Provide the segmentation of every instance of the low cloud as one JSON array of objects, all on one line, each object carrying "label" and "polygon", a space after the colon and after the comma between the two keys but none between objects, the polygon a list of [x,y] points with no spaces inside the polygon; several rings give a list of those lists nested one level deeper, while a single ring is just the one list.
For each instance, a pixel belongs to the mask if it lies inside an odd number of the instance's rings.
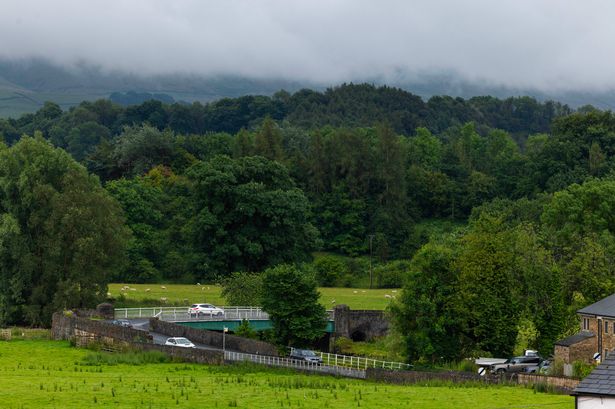
[{"label": "low cloud", "polygon": [[414,1],[313,0],[307,1],[269,0],[87,0],[3,0],[0,6],[0,57],[15,59],[41,57],[66,66],[93,64],[102,68],[146,75],[178,73],[204,75],[238,75],[257,78],[276,78],[323,83],[377,79],[385,81],[410,81],[423,76],[447,75],[488,86],[503,86],[551,91],[615,89],[615,27],[611,20],[615,13],[615,2],[592,0],[581,2],[547,0],[487,1],[424,0]]}]

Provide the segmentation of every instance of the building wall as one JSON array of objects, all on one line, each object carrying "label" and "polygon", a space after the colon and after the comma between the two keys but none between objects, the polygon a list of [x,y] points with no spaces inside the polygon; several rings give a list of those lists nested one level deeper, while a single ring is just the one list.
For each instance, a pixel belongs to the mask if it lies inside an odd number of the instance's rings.
[{"label": "building wall", "polygon": [[615,398],[611,397],[603,396],[586,396],[582,395],[576,397],[576,407],[579,409],[609,409],[615,407]]},{"label": "building wall", "polygon": [[572,363],[576,361],[580,361],[588,363],[592,363],[594,353],[597,352],[598,345],[597,342],[597,336],[589,338],[577,343],[570,346],[569,349],[569,360],[565,363]]}]

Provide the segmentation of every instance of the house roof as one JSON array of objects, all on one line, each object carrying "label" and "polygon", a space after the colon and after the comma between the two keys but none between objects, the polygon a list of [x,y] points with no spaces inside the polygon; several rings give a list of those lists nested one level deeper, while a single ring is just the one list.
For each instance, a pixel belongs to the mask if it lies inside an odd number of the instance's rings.
[{"label": "house roof", "polygon": [[600,300],[595,303],[585,307],[577,311],[580,314],[603,316],[615,317],[615,294],[613,294]]},{"label": "house roof", "polygon": [[596,335],[592,332],[588,331],[582,331],[578,333],[563,339],[556,342],[555,345],[564,346],[570,346],[590,338],[594,337]]},{"label": "house roof", "polygon": [[579,395],[589,394],[594,395],[610,395],[615,396],[615,354],[610,354],[605,360],[590,373],[587,377],[583,379],[575,389],[573,393]]}]

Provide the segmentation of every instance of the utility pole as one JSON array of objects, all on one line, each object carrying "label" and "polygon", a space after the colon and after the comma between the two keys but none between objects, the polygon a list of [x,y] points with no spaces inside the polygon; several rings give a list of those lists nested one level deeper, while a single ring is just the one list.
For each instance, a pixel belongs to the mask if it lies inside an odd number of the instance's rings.
[{"label": "utility pole", "polygon": [[372,242],[375,235],[373,234],[371,234],[367,237],[369,237],[370,259],[369,263],[370,275],[370,288],[371,290],[373,286],[373,282],[372,263]]}]

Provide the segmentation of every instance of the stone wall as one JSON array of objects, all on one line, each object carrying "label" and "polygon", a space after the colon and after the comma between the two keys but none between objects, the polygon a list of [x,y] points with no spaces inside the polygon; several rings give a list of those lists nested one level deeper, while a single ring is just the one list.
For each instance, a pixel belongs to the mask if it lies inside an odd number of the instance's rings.
[{"label": "stone wall", "polygon": [[369,341],[376,337],[385,336],[389,329],[390,325],[384,311],[376,310],[352,310],[347,306],[342,304],[336,306],[334,310],[335,332],[335,337],[345,337],[350,338],[356,341]]},{"label": "stone wall", "polygon": [[133,342],[140,342],[151,343],[151,336],[145,332],[136,329],[114,325],[108,322],[81,317],[74,315],[68,316],[58,312],[53,314],[52,319],[52,338],[57,340],[66,339],[71,339],[75,337],[92,338],[107,342],[121,341],[130,343]]},{"label": "stone wall", "polygon": [[570,391],[574,390],[577,386],[581,380],[571,378],[561,377],[548,376],[536,374],[527,374],[519,373],[517,379],[519,384],[545,384],[560,390],[563,391]]},{"label": "stone wall", "polygon": [[584,340],[580,342],[574,344],[568,347],[569,351],[568,356],[569,361],[565,363],[572,363],[576,361],[582,361],[588,363],[593,363],[593,356],[598,350],[597,337],[593,337]]},{"label": "stone wall", "polygon": [[383,382],[399,384],[413,384],[433,380],[437,380],[456,383],[473,382],[498,383],[505,381],[516,382],[516,374],[509,374],[502,376],[480,376],[475,373],[455,371],[441,371],[437,372],[421,371],[391,370],[387,370],[372,368],[367,368],[366,375],[366,379]]},{"label": "stone wall", "polygon": [[136,343],[131,345],[132,348],[144,351],[160,351],[170,356],[174,359],[177,359],[182,361],[202,364],[219,365],[224,364],[224,355],[222,351],[206,350],[194,348],[183,348],[170,346],[142,343]]},{"label": "stone wall", "polygon": [[[172,337],[184,337],[194,342],[218,348],[223,348],[223,334],[219,332],[193,328],[173,323],[160,320],[156,318],[150,318],[150,327],[151,331]],[[233,351],[254,354],[278,356],[278,351],[275,345],[266,342],[225,334],[225,340],[226,348]]]}]

